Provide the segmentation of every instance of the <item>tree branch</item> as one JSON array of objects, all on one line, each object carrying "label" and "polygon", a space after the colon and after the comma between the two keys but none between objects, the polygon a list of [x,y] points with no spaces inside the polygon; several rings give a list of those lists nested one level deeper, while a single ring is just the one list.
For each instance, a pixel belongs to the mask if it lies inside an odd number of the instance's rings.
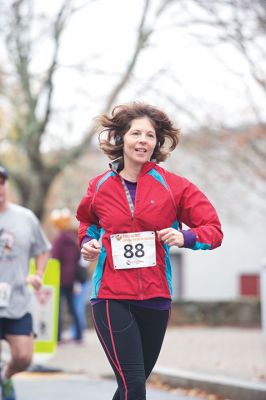
[{"label": "tree branch", "polygon": [[[172,2],[172,0],[163,0],[155,15],[155,19],[153,24],[153,28],[146,28],[146,22],[147,18],[151,5],[151,0],[144,0],[144,5],[138,29],[136,44],[130,60],[118,83],[114,87],[111,91],[103,108],[103,112],[107,113],[113,105],[119,94],[124,88],[128,82],[132,75],[135,67],[140,56],[141,52],[146,46],[150,37],[154,31],[155,22]],[[82,143],[68,153],[66,157],[64,162],[67,163],[72,161],[86,151],[86,149],[90,146],[92,138],[95,132],[93,123],[88,130]]]},{"label": "tree branch", "polygon": [[44,116],[39,124],[39,135],[41,136],[45,131],[48,122],[50,118],[51,110],[52,96],[54,91],[53,78],[54,74],[56,70],[61,36],[64,29],[67,18],[66,14],[69,6],[70,0],[66,0],[62,5],[58,13],[54,24],[53,33],[54,50],[52,60],[47,72],[47,77],[43,84],[43,85],[40,91],[40,95],[43,91],[47,91],[47,96],[45,109]]}]

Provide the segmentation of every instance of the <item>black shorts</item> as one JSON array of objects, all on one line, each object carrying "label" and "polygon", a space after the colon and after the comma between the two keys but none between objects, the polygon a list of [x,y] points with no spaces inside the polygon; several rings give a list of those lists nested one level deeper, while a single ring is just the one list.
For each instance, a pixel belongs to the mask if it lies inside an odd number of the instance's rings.
[{"label": "black shorts", "polygon": [[29,336],[31,335],[33,331],[33,327],[32,316],[30,313],[26,313],[23,317],[16,319],[4,318],[0,317],[0,339],[5,339],[6,334],[7,335],[24,335]]}]

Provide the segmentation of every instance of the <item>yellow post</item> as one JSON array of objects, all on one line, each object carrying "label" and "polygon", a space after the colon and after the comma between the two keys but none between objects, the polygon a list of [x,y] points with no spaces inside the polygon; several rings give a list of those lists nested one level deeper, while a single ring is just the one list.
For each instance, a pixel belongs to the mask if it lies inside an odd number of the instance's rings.
[{"label": "yellow post", "polygon": [[[34,343],[34,354],[51,355],[55,352],[57,343],[58,327],[59,305],[60,275],[60,264],[58,260],[54,259],[49,259],[47,265],[45,273],[43,277],[43,287],[38,291],[33,290],[33,297],[32,301],[33,305],[33,326],[36,337]],[[30,273],[35,273],[35,264],[34,260],[31,260],[30,269]]]}]

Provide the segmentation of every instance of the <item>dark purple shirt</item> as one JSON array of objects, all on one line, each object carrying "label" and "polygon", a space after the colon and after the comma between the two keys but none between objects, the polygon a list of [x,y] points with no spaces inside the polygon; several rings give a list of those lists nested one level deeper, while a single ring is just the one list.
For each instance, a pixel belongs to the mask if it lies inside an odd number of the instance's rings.
[{"label": "dark purple shirt", "polygon": [[125,182],[130,194],[133,204],[135,203],[135,196],[136,192],[137,182],[132,182],[124,179],[124,183]]},{"label": "dark purple shirt", "polygon": [[[119,301],[127,303],[136,306],[153,309],[158,310],[169,310],[171,307],[171,299],[159,298],[151,298],[153,299],[139,300],[117,300]],[[107,299],[91,299],[91,302],[92,306],[96,305],[97,304],[106,300]]]},{"label": "dark purple shirt", "polygon": [[54,241],[52,245],[51,254],[52,257],[58,259],[60,262],[60,287],[68,287],[73,285],[76,277],[76,271],[78,263],[80,256],[80,249],[78,245],[77,234],[73,231],[61,231]]}]

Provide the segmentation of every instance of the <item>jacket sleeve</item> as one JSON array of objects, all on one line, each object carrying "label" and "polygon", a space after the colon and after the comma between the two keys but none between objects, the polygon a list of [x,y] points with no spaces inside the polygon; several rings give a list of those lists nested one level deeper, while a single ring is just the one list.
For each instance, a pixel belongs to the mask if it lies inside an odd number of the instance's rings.
[{"label": "jacket sleeve", "polygon": [[194,250],[202,249],[203,250],[210,250],[218,247],[222,244],[223,234],[221,228],[221,224],[215,209],[208,199],[195,185],[184,179],[184,185],[181,197],[177,206],[179,213],[178,217],[180,222],[188,226],[190,229],[182,232],[184,233],[185,243],[184,247],[188,247]]},{"label": "jacket sleeve", "polygon": [[80,222],[78,232],[79,244],[81,245],[84,239],[89,237],[90,239],[94,238],[98,241],[100,236],[100,231],[99,220],[93,209],[93,200],[95,192],[95,179],[90,182],[87,191],[86,195],[83,197],[78,206],[76,216],[77,220]]}]

